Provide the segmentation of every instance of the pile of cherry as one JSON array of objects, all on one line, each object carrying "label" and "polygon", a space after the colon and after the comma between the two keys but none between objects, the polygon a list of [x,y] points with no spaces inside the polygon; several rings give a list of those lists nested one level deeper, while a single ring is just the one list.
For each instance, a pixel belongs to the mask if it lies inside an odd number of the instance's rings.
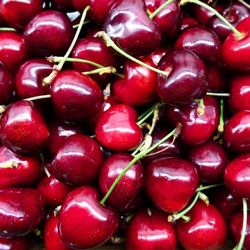
[{"label": "pile of cherry", "polygon": [[250,214],[247,209],[250,196],[250,5],[242,0],[229,1],[167,0],[0,0],[0,249],[29,250],[32,242],[43,241],[47,250],[89,249],[105,244],[124,244],[128,250],[170,250],[180,248],[190,250],[223,249],[227,243],[235,246],[235,250],[250,249]]}]

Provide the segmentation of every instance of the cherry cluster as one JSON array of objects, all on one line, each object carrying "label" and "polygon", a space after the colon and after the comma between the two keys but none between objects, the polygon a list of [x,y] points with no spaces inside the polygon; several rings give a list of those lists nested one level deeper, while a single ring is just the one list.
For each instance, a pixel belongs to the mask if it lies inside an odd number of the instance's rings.
[{"label": "cherry cluster", "polygon": [[203,0],[4,0],[0,0],[0,249],[19,250],[29,250],[34,242],[42,242],[47,250],[77,250],[95,248],[104,244],[122,245],[128,250],[173,250],[181,248],[188,250],[208,250],[233,249],[250,249],[250,214],[247,209],[250,196],[250,4],[242,0]]}]

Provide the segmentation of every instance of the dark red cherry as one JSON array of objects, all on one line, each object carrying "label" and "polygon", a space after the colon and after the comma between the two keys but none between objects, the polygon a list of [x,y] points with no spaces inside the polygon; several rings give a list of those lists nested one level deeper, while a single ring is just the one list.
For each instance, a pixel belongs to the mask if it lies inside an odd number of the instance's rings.
[{"label": "dark red cherry", "polygon": [[46,250],[56,250],[54,249],[61,250],[68,250],[73,249],[68,247],[63,243],[63,242],[59,236],[58,231],[58,217],[56,216],[52,216],[48,218],[45,224],[43,232],[43,236]]},{"label": "dark red cherry", "polygon": [[[139,193],[142,188],[144,179],[143,172],[143,167],[140,162],[137,162],[127,171],[118,184],[107,201],[109,205],[117,210],[122,211],[126,210],[130,204],[135,198]],[[131,155],[122,153],[113,154],[113,155],[106,159],[101,168],[99,175],[99,187],[102,194],[105,195],[115,180],[119,175],[122,171],[133,158]]]},{"label": "dark red cherry", "polygon": [[249,125],[250,119],[250,111],[239,111],[229,119],[229,120],[225,127],[224,134],[224,143],[227,148],[232,151],[240,153],[244,153],[249,152],[250,148],[250,129]]},{"label": "dark red cherry", "polygon": [[104,24],[104,30],[117,45],[124,50],[129,53],[138,56],[148,54],[152,52],[160,46],[161,37],[159,29],[153,21],[149,19],[146,13],[146,6],[143,0],[126,0],[124,1],[118,1],[113,7],[109,13]]},{"label": "dark red cherry", "polygon": [[30,97],[42,95],[49,94],[49,87],[48,85],[44,86],[43,83],[43,79],[51,73],[53,69],[53,64],[49,63],[46,59],[32,59],[27,61],[23,64],[21,66],[17,72],[15,80],[15,86],[18,97],[22,99],[28,98]]},{"label": "dark red cherry", "polygon": [[213,134],[217,129],[219,122],[219,105],[217,99],[213,97],[207,96],[203,98],[204,102],[204,106],[200,112],[198,108],[200,108],[200,104],[198,102],[194,102],[193,104],[180,107],[173,107],[171,106],[167,107],[165,114],[167,121],[171,123],[175,127],[178,123],[182,123],[181,135],[181,139],[185,144],[192,145],[197,145],[209,141]]},{"label": "dark red cherry", "polygon": [[29,246],[28,238],[24,237],[0,237],[0,249],[7,250],[25,250],[30,249],[30,244]]},{"label": "dark red cherry", "polygon": [[36,157],[32,156],[20,156],[15,154],[4,146],[0,146],[0,188],[12,187],[19,186],[17,187],[24,186],[29,186],[37,182],[41,175],[41,164],[40,160]]},{"label": "dark red cherry", "polygon": [[220,213],[215,207],[211,205],[206,205],[203,201],[198,201],[190,212],[186,215],[192,219],[188,222],[181,220],[177,221],[177,235],[180,243],[183,248],[189,250],[202,250],[206,249],[213,250],[219,250],[223,249],[227,234],[227,228],[224,219]]},{"label": "dark red cherry", "polygon": [[54,177],[52,176],[49,177],[45,176],[40,181],[37,187],[38,190],[40,191],[44,198],[47,205],[54,207],[56,207],[63,204],[64,201],[68,193],[71,191],[71,187],[62,182],[61,182]]},{"label": "dark red cherry", "polygon": [[31,232],[38,226],[40,222],[43,217],[45,203],[41,193],[34,189],[9,188],[0,190],[0,203],[1,207],[0,214],[0,235],[6,237],[18,236],[22,236],[27,234]]},{"label": "dark red cherry", "polygon": [[176,237],[174,229],[172,225],[166,221],[166,214],[154,209],[152,210],[143,209],[134,215],[130,223],[127,231],[126,240],[126,244],[127,250],[139,250],[143,249],[152,250],[158,249],[165,250],[175,250],[177,246]]},{"label": "dark red cherry", "polygon": [[114,235],[118,227],[118,217],[115,211],[108,207],[104,207],[98,203],[99,197],[97,191],[92,187],[82,187],[76,189],[69,194],[60,211],[58,224],[59,234],[64,243],[71,247],[75,249],[84,249],[96,247],[102,244],[107,241],[110,237]]},{"label": "dark red cherry", "polygon": [[73,9],[73,5],[72,0],[51,0],[52,4],[53,7],[61,11],[69,12]]},{"label": "dark red cherry", "polygon": [[14,83],[12,75],[9,73],[5,66],[1,63],[0,64],[0,105],[5,104],[9,101],[10,98],[12,97],[14,89]]},{"label": "dark red cherry", "polygon": [[153,161],[147,166],[145,178],[145,185],[147,193],[155,205],[161,209],[168,212],[177,212],[185,208],[189,201],[195,193],[199,183],[199,178],[196,170],[192,163],[177,157],[163,157]]},{"label": "dark red cherry", "polygon": [[49,137],[49,131],[47,126],[41,114],[37,111],[32,102],[26,101],[18,101],[8,106],[6,110],[3,114],[1,118],[0,125],[0,136],[2,144],[6,146],[16,153],[25,154],[29,154],[36,153],[43,149],[47,142]]},{"label": "dark red cherry", "polygon": [[199,175],[200,181],[204,183],[209,183],[209,184],[221,182],[223,178],[224,171],[229,160],[227,155],[225,151],[222,146],[213,142],[210,142],[203,144],[196,147],[192,149],[191,150],[188,155],[188,159],[193,163],[197,170]]},{"label": "dark red cherry", "polygon": [[232,193],[234,195],[237,197],[246,198],[250,198],[250,192],[249,188],[250,182],[249,176],[250,172],[249,163],[250,165],[250,154],[248,153],[249,154],[244,154],[232,160],[227,166],[225,170],[224,177],[225,184],[226,184],[229,189]]},{"label": "dark red cherry", "polygon": [[209,90],[213,92],[217,92],[222,91],[224,90],[226,86],[226,82],[224,78],[225,78],[224,73],[224,72],[221,67],[220,67],[216,65],[206,65],[208,82],[208,90]]},{"label": "dark red cherry", "polygon": [[[208,85],[205,66],[201,60],[193,53],[189,51],[185,50],[173,50],[165,55],[161,60],[159,64],[159,69],[169,73],[167,76],[159,74],[158,81],[158,94],[162,99],[162,100],[168,104],[184,104],[192,102],[193,100],[201,98],[205,95]],[[192,74],[189,73],[192,72]]]},{"label": "dark red cherry", "polygon": [[197,26],[198,25],[197,21],[193,18],[188,16],[184,17],[183,16],[182,23],[180,29],[182,31],[188,28]]},{"label": "dark red cherry", "polygon": [[20,65],[28,56],[26,43],[24,41],[23,36],[13,31],[14,32],[7,32],[1,31],[0,34],[0,62],[2,62],[6,67],[8,71],[12,72],[16,72],[17,69]]},{"label": "dark red cherry", "polygon": [[73,30],[72,25],[68,17],[64,13],[57,11],[51,10],[47,10],[49,11],[44,11],[35,16],[28,24],[25,29],[24,34],[24,39],[28,47],[30,52],[34,55],[40,56],[61,55],[65,53],[71,42],[73,35]]},{"label": "dark red cherry", "polygon": [[51,93],[52,103],[57,116],[64,121],[71,122],[80,122],[88,120],[91,117],[95,115],[100,111],[103,101],[103,96],[102,92],[100,88],[94,80],[88,76],[84,75],[77,71],[73,70],[66,70],[59,73],[56,78],[53,82],[51,88]]},{"label": "dark red cherry", "polygon": [[159,48],[147,56],[149,58],[152,60],[155,66],[156,67],[157,67],[162,57],[166,55],[168,51],[168,49],[164,47],[161,47]]},{"label": "dark red cherry", "polygon": [[136,147],[141,143],[143,137],[142,132],[140,128],[136,123],[137,119],[137,115],[135,110],[131,107],[127,105],[121,104],[116,104],[111,107],[106,111],[100,115],[99,119],[96,126],[96,137],[100,144],[104,146],[108,149],[116,151],[127,151]]},{"label": "dark red cherry", "polygon": [[10,26],[14,28],[19,30],[23,30],[30,20],[36,15],[43,10],[42,6],[44,1],[42,0],[25,0],[27,1],[19,0],[2,0],[0,4],[0,14],[4,21]]},{"label": "dark red cherry", "polygon": [[74,185],[82,185],[91,183],[96,177],[98,173],[102,163],[103,159],[103,155],[99,145],[96,141],[89,137],[84,135],[77,134],[71,136],[66,139],[59,149],[52,162],[49,167],[49,171],[59,180]]},{"label": "dark red cherry", "polygon": [[73,8],[78,11],[81,12],[85,9],[86,6],[90,4],[90,0],[71,0]]}]

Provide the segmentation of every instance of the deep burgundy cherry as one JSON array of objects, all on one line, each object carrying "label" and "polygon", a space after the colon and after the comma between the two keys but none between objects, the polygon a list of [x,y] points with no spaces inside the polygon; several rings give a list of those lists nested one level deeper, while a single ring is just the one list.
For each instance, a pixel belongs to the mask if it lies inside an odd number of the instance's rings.
[{"label": "deep burgundy cherry", "polygon": [[49,11],[44,11],[35,16],[28,24],[25,29],[24,34],[24,39],[28,47],[30,52],[35,55],[40,56],[61,55],[65,53],[71,42],[73,35],[73,30],[72,25],[68,17],[64,13],[57,11],[51,10],[47,10]]},{"label": "deep burgundy cherry", "polygon": [[[143,186],[144,176],[144,171],[143,167],[140,162],[137,162],[128,170],[114,190],[109,198],[107,202],[109,205],[117,210],[122,211],[126,210],[130,204],[135,198],[139,193]],[[133,158],[131,155],[123,153],[116,153],[109,157],[103,164],[99,173],[99,187],[102,194],[105,195],[115,180],[121,172]]]},{"label": "deep burgundy cherry", "polygon": [[90,1],[91,0],[73,0],[71,1],[74,9],[80,12],[82,12],[87,5],[89,5]]},{"label": "deep burgundy cherry", "polygon": [[[157,74],[151,70],[148,69],[131,61],[124,62],[124,79],[119,79],[114,82],[112,86],[112,92],[116,100],[121,103],[133,106],[138,106],[152,102],[156,98],[157,80]],[[154,67],[154,62],[149,58],[145,57],[140,59],[143,62]]]},{"label": "deep burgundy cherry", "polygon": [[127,52],[131,54],[139,56],[151,53],[152,52],[159,47],[161,39],[160,31],[156,24],[151,20],[149,18],[146,13],[146,6],[143,0],[126,0],[124,1],[118,1],[113,7],[109,13],[104,24],[104,30],[117,45]]},{"label": "deep burgundy cherry", "polygon": [[206,249],[213,250],[222,250],[225,242],[227,234],[227,228],[224,219],[220,213],[215,207],[211,205],[207,205],[201,201],[198,201],[193,208],[187,215],[191,218],[190,222],[186,222],[180,219],[177,223],[177,235],[180,243],[183,248],[189,250],[202,250]]},{"label": "deep burgundy cherry", "polygon": [[[193,53],[189,51],[185,50],[173,50],[165,55],[161,60],[159,64],[159,69],[165,71],[169,73],[167,76],[159,74],[158,81],[158,94],[162,99],[162,100],[168,104],[184,104],[192,102],[195,99],[201,98],[205,95],[208,85],[205,66],[201,60]],[[192,74],[189,73],[192,72]]]},{"label": "deep burgundy cherry", "polygon": [[153,161],[147,166],[145,178],[145,185],[147,193],[155,205],[161,209],[168,212],[177,212],[185,208],[188,203],[192,197],[195,193],[199,182],[199,178],[196,170],[192,163],[177,157],[163,157]]},{"label": "deep burgundy cherry", "polygon": [[229,104],[231,109],[236,112],[242,110],[250,110],[250,75],[237,75],[239,76],[234,76],[231,81],[230,88]]},{"label": "deep burgundy cherry", "polygon": [[250,129],[249,125],[250,119],[250,111],[239,111],[231,117],[225,127],[224,134],[224,143],[227,148],[232,151],[240,153],[244,153],[249,152],[250,148]]},{"label": "deep burgundy cherry", "polygon": [[43,198],[39,191],[32,189],[10,188],[0,190],[0,203],[1,207],[0,214],[0,235],[7,237],[18,236],[22,236],[27,234],[33,231],[39,224],[43,217],[45,203]]},{"label": "deep burgundy cherry", "polygon": [[213,92],[217,92],[222,91],[224,90],[226,86],[226,82],[224,74],[225,73],[222,68],[216,65],[206,65],[207,70],[208,86],[208,90],[212,91]]},{"label": "deep burgundy cherry", "polygon": [[30,248],[29,241],[28,243],[28,238],[24,237],[12,237],[8,238],[4,237],[0,237],[0,249],[9,250],[26,250]]},{"label": "deep burgundy cherry", "polygon": [[1,145],[0,150],[0,188],[12,187],[31,186],[37,182],[41,175],[41,163],[38,157],[30,156],[20,156],[15,154],[7,148]]},{"label": "deep burgundy cherry", "polygon": [[161,47],[159,48],[147,56],[149,58],[152,60],[155,66],[156,67],[157,67],[162,57],[166,55],[169,50],[165,47]]},{"label": "deep burgundy cherry", "polygon": [[103,96],[102,92],[100,88],[94,80],[88,76],[84,75],[77,71],[73,70],[66,70],[59,73],[56,78],[53,82],[51,87],[51,91],[52,103],[57,116],[64,121],[71,122],[80,122],[85,121],[97,114],[100,110],[102,106],[103,100]]},{"label": "deep burgundy cherry", "polygon": [[52,176],[49,177],[45,176],[40,181],[37,187],[37,188],[41,193],[43,196],[45,200],[46,204],[52,207],[56,207],[63,204],[64,201],[67,195],[71,190],[72,188],[66,184],[62,182],[61,182],[54,177]]},{"label": "deep burgundy cherry", "polygon": [[193,104],[180,107],[167,107],[165,114],[167,123],[168,121],[175,127],[179,122],[182,124],[181,135],[180,134],[181,139],[185,144],[192,145],[197,145],[209,141],[209,140],[213,134],[217,129],[219,122],[219,105],[217,99],[213,97],[207,96],[203,98],[204,104],[203,111],[200,113],[198,110],[200,104],[198,102],[194,102]]},{"label": "deep burgundy cherry", "polygon": [[118,217],[115,211],[108,207],[104,207],[98,203],[99,199],[97,191],[92,187],[82,187],[76,189],[69,194],[60,211],[58,224],[59,234],[64,243],[76,249],[86,249],[96,247],[102,244],[108,240],[116,231],[118,227]]},{"label": "deep burgundy cherry", "polygon": [[47,126],[43,118],[34,106],[32,102],[26,101],[20,101],[10,104],[4,113],[3,113],[0,124],[1,128],[0,133],[0,137],[2,144],[6,146],[16,153],[25,154],[29,154],[36,153],[43,149],[47,142],[49,137],[49,131]]},{"label": "deep burgundy cherry", "polygon": [[0,14],[1,16],[8,25],[14,28],[19,30],[23,30],[30,20],[36,15],[43,10],[42,6],[44,1],[42,0],[25,0],[27,1],[19,0],[2,0],[0,4]]},{"label": "deep burgundy cherry", "polygon": [[14,89],[14,83],[12,75],[9,73],[5,66],[1,63],[0,64],[0,105],[5,104],[9,101],[10,98],[12,97]]},{"label": "deep burgundy cherry", "polygon": [[16,72],[17,69],[22,62],[28,57],[28,52],[27,54],[28,47],[25,42],[22,35],[21,35],[16,32],[7,32],[1,31],[0,34],[0,62],[2,62],[10,72]]},{"label": "deep burgundy cherry", "polygon": [[91,183],[96,177],[98,173],[102,163],[103,159],[103,155],[99,145],[96,141],[89,137],[81,134],[77,134],[71,136],[66,139],[59,149],[52,162],[49,167],[49,171],[59,180],[74,185],[82,185]]},{"label": "deep burgundy cherry", "polygon": [[193,163],[197,170],[200,178],[201,183],[208,183],[210,184],[215,183],[222,182],[223,178],[224,171],[229,160],[227,155],[225,151],[222,146],[213,142],[209,142],[204,144],[203,144],[196,147],[192,149],[191,150],[188,155],[188,159]]},{"label": "deep burgundy cherry", "polygon": [[51,0],[52,4],[53,7],[61,11],[68,12],[72,11],[73,7],[73,5],[72,0]]},{"label": "deep burgundy cherry", "polygon": [[197,26],[198,25],[197,21],[193,18],[188,16],[184,17],[183,16],[182,23],[180,29],[182,31],[188,28]]},{"label": "deep burgundy cherry", "polygon": [[139,250],[143,249],[152,250],[158,249],[163,250],[175,250],[177,245],[175,232],[173,226],[167,222],[166,218],[166,214],[155,209],[151,210],[143,209],[135,214],[132,219],[128,228],[126,238],[126,244],[127,250]]},{"label": "deep burgundy cherry", "polygon": [[250,172],[249,163],[250,165],[250,154],[248,153],[249,154],[244,154],[234,159],[227,165],[224,175],[224,179],[225,183],[229,189],[232,193],[234,195],[237,197],[246,198],[250,198],[250,192],[249,188],[250,182],[249,176]]},{"label": "deep burgundy cherry", "polygon": [[[241,234],[243,221],[243,216],[242,212],[240,212],[236,214],[231,218],[230,224],[229,226],[232,237],[236,244],[240,241]],[[245,233],[245,238],[244,242],[243,249],[246,250],[250,249],[250,214],[248,211],[247,218],[247,225]]]},{"label": "deep burgundy cherry", "polygon": [[131,107],[127,105],[123,104],[116,104],[109,108],[108,110],[101,114],[97,123],[95,133],[96,131],[96,137],[100,144],[104,146],[108,149],[116,151],[127,151],[136,147],[141,143],[143,137],[142,132],[140,128],[136,123],[137,119],[137,115],[135,110]]},{"label": "deep burgundy cherry", "polygon": [[35,96],[44,95],[49,94],[49,86],[44,86],[43,83],[43,79],[51,73],[53,69],[53,64],[52,64],[45,59],[32,59],[27,61],[23,64],[21,66],[17,72],[15,79],[15,87],[17,94],[19,98],[23,99]]}]

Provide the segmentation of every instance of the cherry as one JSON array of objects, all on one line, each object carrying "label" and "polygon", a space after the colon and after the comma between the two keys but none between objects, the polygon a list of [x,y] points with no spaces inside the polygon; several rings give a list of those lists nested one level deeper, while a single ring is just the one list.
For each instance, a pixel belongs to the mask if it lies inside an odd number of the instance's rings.
[{"label": "cherry", "polygon": [[[193,53],[186,50],[173,50],[165,55],[161,60],[159,64],[159,69],[168,72],[168,76],[163,75],[159,73],[158,90],[158,95],[168,104],[184,104],[189,103],[195,99],[201,98],[205,95],[207,88],[208,84],[206,74],[206,70],[204,65],[202,61]],[[189,73],[192,72],[192,74]],[[175,90],[178,89],[178,91]]]},{"label": "cherry", "polygon": [[29,154],[36,153],[43,149],[47,142],[49,136],[49,132],[46,124],[43,118],[40,114],[35,108],[32,102],[26,101],[20,101],[13,103],[7,107],[1,118],[0,125],[1,128],[0,133],[0,137],[2,144],[12,150],[13,152],[23,154]]},{"label": "cherry", "polygon": [[133,55],[143,55],[148,54],[152,52],[160,46],[161,37],[159,29],[153,21],[149,19],[146,13],[146,6],[143,0],[126,0],[115,3],[113,7],[109,13],[104,24],[104,30],[108,35],[120,48],[129,53]]},{"label": "cherry", "polygon": [[103,155],[97,142],[89,137],[84,135],[79,134],[75,134],[67,138],[61,146],[58,151],[49,167],[49,171],[59,180],[74,185],[82,185],[91,183],[96,177],[100,168],[101,164],[103,160]]},{"label": "cherry", "polygon": [[180,31],[182,31],[188,28],[197,26],[198,25],[197,21],[193,18],[188,16],[184,17],[183,16],[182,23],[180,29]]},{"label": "cherry", "polygon": [[43,85],[43,79],[51,73],[53,69],[53,65],[46,60],[44,59],[32,59],[27,61],[23,64],[21,66],[17,72],[15,80],[15,84],[16,90],[18,96],[23,99],[35,96],[45,95],[49,93],[49,86]]},{"label": "cherry", "polygon": [[225,89],[226,85],[226,80],[225,82],[223,71],[221,67],[214,65],[206,65],[207,70],[208,86],[208,90],[215,92],[221,91]]},{"label": "cherry", "polygon": [[[130,204],[135,198],[139,193],[142,188],[143,184],[143,167],[140,162],[137,162],[127,171],[112,193],[108,200],[108,204],[117,210],[122,211],[126,210]],[[106,194],[111,186],[115,180],[126,166],[133,158],[131,155],[122,153],[116,153],[106,159],[101,168],[99,175],[99,187],[102,194]]]},{"label": "cherry", "polygon": [[177,235],[180,243],[182,247],[188,250],[202,250],[207,249],[214,250],[218,250],[222,249],[226,239],[227,234],[227,230],[226,225],[222,216],[218,210],[214,206],[210,205],[206,205],[204,202],[198,201],[192,209],[187,215],[191,219],[188,223],[180,219],[177,223]]},{"label": "cherry", "polygon": [[75,249],[84,249],[96,247],[102,244],[108,240],[116,231],[118,227],[118,217],[115,211],[108,207],[104,207],[98,203],[98,199],[99,199],[97,191],[92,187],[82,187],[76,189],[70,193],[61,208],[59,215],[59,219],[58,224],[59,234],[64,243],[71,247]]},{"label": "cherry", "polygon": [[72,122],[80,122],[85,121],[99,112],[101,108],[103,100],[102,92],[97,83],[88,76],[84,75],[77,71],[73,70],[64,70],[66,71],[59,72],[56,78],[53,82],[51,88],[51,94],[52,102],[54,109],[56,113],[63,121]]},{"label": "cherry", "polygon": [[225,127],[224,136],[224,143],[226,147],[230,150],[234,152],[243,153],[249,152],[250,148],[250,142],[249,138],[250,132],[249,124],[250,118],[250,112],[248,111],[239,111],[229,119],[229,120]]},{"label": "cherry", "polygon": [[74,9],[80,12],[82,12],[85,8],[90,2],[90,0],[73,0],[71,1]]},{"label": "cherry", "polygon": [[8,238],[4,237],[0,237],[0,249],[7,250],[25,250],[29,249],[28,239],[25,237],[10,237]]},{"label": "cherry", "polygon": [[0,14],[1,16],[8,25],[14,28],[19,30],[23,30],[28,23],[32,18],[43,10],[42,6],[44,1],[42,0],[29,0],[25,1],[21,0],[5,0],[0,2]]},{"label": "cherry", "polygon": [[53,8],[55,5],[55,9],[56,8],[59,10],[64,11],[68,11],[68,12],[72,10],[73,9],[73,5],[72,0],[51,0]]},{"label": "cherry", "polygon": [[177,212],[185,208],[189,201],[195,193],[198,186],[199,180],[197,172],[193,164],[187,161],[177,157],[162,157],[164,158],[159,158],[153,161],[147,166],[145,178],[145,185],[147,193],[155,205],[161,209],[168,212]]},{"label": "cherry", "polygon": [[166,55],[168,51],[168,49],[164,47],[161,47],[159,48],[147,56],[149,58],[152,60],[155,66],[159,66],[158,65],[162,57]]},{"label": "cherry", "polygon": [[40,56],[61,55],[66,51],[70,44],[73,36],[73,31],[71,23],[67,16],[61,12],[50,10],[41,12],[37,15],[29,22],[24,31],[24,38],[30,52],[34,55]]},{"label": "cherry", "polygon": [[43,217],[44,207],[44,200],[41,194],[37,190],[33,189],[9,188],[0,190],[0,201],[1,205],[0,216],[0,234],[5,237],[22,236],[27,234],[34,230],[38,225]]},{"label": "cherry", "polygon": [[127,250],[139,250],[143,249],[152,250],[156,249],[167,250],[175,250],[177,245],[176,240],[175,232],[172,225],[167,222],[165,214],[157,210],[149,210],[143,209],[135,214],[132,219],[128,228],[126,242]]},{"label": "cherry", "polygon": [[136,123],[137,117],[136,111],[131,107],[127,105],[123,104],[116,104],[109,108],[108,110],[101,114],[97,123],[95,133],[96,131],[96,137],[100,144],[104,146],[108,149],[116,151],[127,151],[136,147],[141,143],[143,137],[142,132],[140,128]]}]

